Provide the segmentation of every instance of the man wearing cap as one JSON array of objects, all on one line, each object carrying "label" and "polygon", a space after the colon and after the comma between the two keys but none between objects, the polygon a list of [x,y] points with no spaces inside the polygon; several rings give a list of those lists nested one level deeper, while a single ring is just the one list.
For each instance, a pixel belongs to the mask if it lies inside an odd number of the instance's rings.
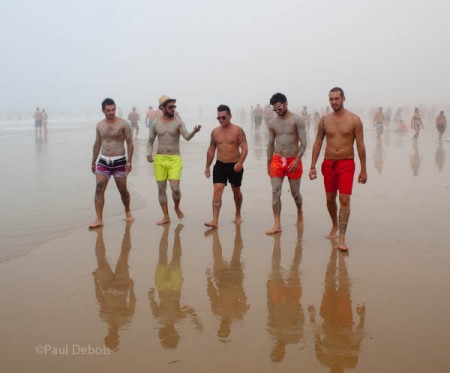
[{"label": "man wearing cap", "polygon": [[[175,111],[176,107],[176,100],[165,95],[159,99],[159,108],[163,114],[161,118],[157,118],[150,129],[147,147],[147,158],[148,162],[153,162],[155,178],[158,186],[158,196],[164,218],[156,223],[159,225],[170,223],[166,190],[167,186],[167,180],[169,180],[170,185],[174,202],[174,208],[178,218],[182,219],[184,216],[179,206],[181,198],[180,184],[182,165],[179,142],[181,136],[188,141],[193,138],[196,133],[200,131],[201,125],[195,126],[192,132],[188,132],[184,123]],[[158,148],[155,156],[153,159],[153,144],[156,137],[158,137]]]}]

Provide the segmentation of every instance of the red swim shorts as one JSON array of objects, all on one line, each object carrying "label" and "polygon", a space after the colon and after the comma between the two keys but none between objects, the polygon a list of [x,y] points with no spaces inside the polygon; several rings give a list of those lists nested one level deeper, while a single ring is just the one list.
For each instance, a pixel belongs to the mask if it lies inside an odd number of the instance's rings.
[{"label": "red swim shorts", "polygon": [[287,158],[274,154],[271,161],[269,171],[270,177],[278,177],[282,178],[287,175],[289,179],[297,179],[301,178],[303,172],[302,161],[300,160],[298,164],[298,170],[290,172],[288,170],[291,164],[297,158],[293,157]]},{"label": "red swim shorts", "polygon": [[324,177],[324,181],[325,189],[327,193],[332,193],[337,192],[338,189],[341,194],[346,194],[351,195],[355,170],[355,163],[353,159],[334,160],[324,159],[321,169]]}]

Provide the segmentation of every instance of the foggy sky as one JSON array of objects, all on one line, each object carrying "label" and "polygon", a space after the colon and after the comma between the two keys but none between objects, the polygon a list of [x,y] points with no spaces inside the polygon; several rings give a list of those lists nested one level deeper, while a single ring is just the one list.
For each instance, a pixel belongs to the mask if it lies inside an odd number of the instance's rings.
[{"label": "foggy sky", "polygon": [[286,94],[292,105],[327,105],[327,93],[332,86],[341,86],[347,94],[347,104],[360,105],[438,104],[447,105],[450,101],[450,45],[448,41],[450,4],[447,0],[394,0],[386,1],[352,0],[279,1],[253,0],[202,1],[96,0],[59,1],[53,0],[1,0],[0,5],[0,40],[3,47],[0,62],[0,110],[30,110],[37,106],[56,109],[97,110],[103,97],[113,97],[125,111],[135,105],[143,109],[149,105],[156,105],[159,97],[164,94],[177,98],[179,108],[216,106],[222,103],[237,106],[259,103],[266,104],[273,93],[280,91]]}]

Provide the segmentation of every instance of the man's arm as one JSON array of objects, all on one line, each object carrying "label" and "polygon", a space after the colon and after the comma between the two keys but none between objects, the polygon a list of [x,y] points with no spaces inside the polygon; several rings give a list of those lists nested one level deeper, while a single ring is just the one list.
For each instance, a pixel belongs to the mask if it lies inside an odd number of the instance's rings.
[{"label": "man's arm", "polygon": [[100,152],[101,146],[101,138],[99,129],[97,124],[96,131],[96,138],[93,147],[93,155],[91,168],[93,173],[95,174],[96,168],[96,161]]},{"label": "man's arm", "polygon": [[358,178],[358,182],[364,184],[365,184],[367,180],[366,165],[366,155],[364,142],[363,137],[363,126],[361,121],[359,117],[358,116],[355,126],[355,138],[358,155],[360,160],[361,170]]},{"label": "man's arm", "polygon": [[154,141],[156,137],[156,122],[150,129],[149,134],[149,138],[147,144],[147,158],[148,162],[153,162],[153,157],[152,155],[153,151],[153,147]]},{"label": "man's arm", "polygon": [[325,135],[324,121],[324,117],[321,117],[321,118],[318,125],[318,129],[315,142],[313,146],[312,153],[310,170],[309,175],[310,179],[312,180],[317,178],[316,163],[318,159]]},{"label": "man's arm", "polygon": [[243,164],[247,156],[248,152],[248,144],[247,142],[245,133],[241,127],[238,127],[238,133],[237,138],[238,136],[238,142],[240,149],[240,153],[241,153],[239,161],[235,164],[234,169],[234,171],[239,172],[243,169]]},{"label": "man's arm", "polygon": [[201,125],[194,126],[194,127],[193,131],[189,133],[187,130],[185,125],[183,121],[179,117],[180,124],[179,129],[180,133],[185,140],[188,141],[193,138],[196,133],[200,131],[201,127]]},{"label": "man's arm", "polygon": [[128,122],[124,121],[124,136],[127,146],[127,156],[126,171],[127,173],[131,172],[132,168],[132,160],[134,149],[132,138],[131,128]]},{"label": "man's arm", "polygon": [[206,177],[209,178],[210,176],[210,168],[212,161],[213,161],[217,145],[214,139],[214,129],[211,133],[210,144],[207,151],[206,164],[205,170],[204,172]]},{"label": "man's arm", "polygon": [[267,169],[269,176],[270,174],[270,165],[274,152],[275,134],[274,129],[270,126],[269,126],[268,130],[268,134],[267,153]]}]

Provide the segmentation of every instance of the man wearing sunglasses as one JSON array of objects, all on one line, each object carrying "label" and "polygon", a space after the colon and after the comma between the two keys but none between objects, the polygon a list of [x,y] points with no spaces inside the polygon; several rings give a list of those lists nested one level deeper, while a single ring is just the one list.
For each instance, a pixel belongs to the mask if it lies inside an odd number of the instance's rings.
[{"label": "man wearing sunglasses", "polygon": [[242,128],[232,123],[231,122],[232,115],[230,109],[227,105],[220,105],[217,110],[218,114],[217,119],[221,125],[212,130],[211,135],[210,145],[207,152],[205,175],[208,179],[210,176],[210,167],[215,155],[217,148],[217,159],[213,169],[213,177],[214,191],[212,204],[213,210],[213,219],[204,225],[210,228],[218,228],[218,223],[220,210],[222,203],[222,195],[228,180],[229,181],[233,192],[236,210],[234,223],[237,224],[241,223],[241,216],[242,194],[240,188],[244,171],[243,164],[246,158],[248,151],[246,136]]},{"label": "man wearing sunglasses", "polygon": [[[169,180],[170,185],[174,202],[174,208],[178,218],[181,219],[185,216],[179,207],[181,198],[180,183],[182,167],[182,160],[180,154],[180,135],[187,141],[193,138],[196,133],[200,131],[201,125],[195,126],[192,132],[188,132],[184,123],[176,112],[176,100],[167,96],[162,96],[159,100],[159,108],[163,114],[161,118],[156,119],[149,131],[149,138],[147,146],[147,158],[148,162],[153,162],[155,178],[158,186],[158,197],[163,214],[163,218],[156,224],[161,225],[170,223],[170,218],[168,210],[168,204],[166,191],[167,187],[167,180]],[[158,148],[155,156],[153,159],[153,143],[158,136]]]},{"label": "man wearing sunglasses", "polygon": [[300,192],[300,181],[303,171],[301,159],[306,149],[306,139],[305,124],[302,118],[288,110],[288,104],[286,96],[281,93],[275,93],[270,100],[270,103],[277,116],[269,122],[268,129],[267,162],[268,173],[271,179],[272,189],[272,205],[274,217],[274,226],[265,233],[269,236],[282,231],[281,224],[281,193],[284,177],[287,176],[289,181],[291,193],[297,208],[297,217],[296,226],[303,226],[302,199]]}]

